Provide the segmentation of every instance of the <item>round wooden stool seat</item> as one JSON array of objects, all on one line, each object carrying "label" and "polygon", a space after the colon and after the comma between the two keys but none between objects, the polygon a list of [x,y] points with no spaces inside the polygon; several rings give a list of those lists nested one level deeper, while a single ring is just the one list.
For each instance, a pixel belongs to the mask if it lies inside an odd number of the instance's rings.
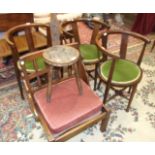
[{"label": "round wooden stool seat", "polygon": [[80,54],[79,54],[78,50],[72,47],[63,45],[58,45],[51,47],[45,50],[44,49],[43,57],[45,58],[45,62],[53,66],[63,67],[72,65],[73,64],[77,62],[79,58]]},{"label": "round wooden stool seat", "polygon": [[62,67],[71,66],[72,64],[75,73],[77,86],[78,86],[80,96],[82,93],[82,88],[81,83],[79,77],[79,73],[77,63],[80,57],[79,51],[75,48],[65,45],[56,45],[54,46],[53,46],[44,50],[43,54],[43,58],[44,58],[46,63],[50,66],[50,73],[48,75],[48,82],[47,97],[47,101],[50,102],[51,98],[51,94],[52,78],[52,68],[55,67]]}]

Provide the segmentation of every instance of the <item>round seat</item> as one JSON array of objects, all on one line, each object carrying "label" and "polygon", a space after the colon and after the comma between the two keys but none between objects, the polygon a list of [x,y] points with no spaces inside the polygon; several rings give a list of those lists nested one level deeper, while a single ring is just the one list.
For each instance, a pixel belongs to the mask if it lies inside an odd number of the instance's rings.
[{"label": "round seat", "polygon": [[57,46],[53,46],[44,50],[43,55],[45,62],[53,66],[55,66],[62,67],[71,65],[77,62],[79,58],[80,55],[77,49],[74,48],[69,46],[55,45]]},{"label": "round seat", "polygon": [[[112,78],[112,83],[115,84],[128,84],[132,83],[136,81],[141,77],[141,72],[142,74],[140,67],[136,64],[130,61],[121,59],[117,59],[119,60],[116,60],[115,66]],[[100,72],[103,80],[104,79],[106,81],[108,80],[109,72],[111,68],[112,60],[109,60],[101,64],[100,68]]]},{"label": "round seat", "polygon": [[85,63],[95,63],[102,59],[103,55],[102,57],[102,54],[98,49],[96,45],[92,44],[82,44],[82,46],[81,44],[79,48],[80,50],[81,55],[83,59],[84,64]]},{"label": "round seat", "polygon": [[[25,60],[24,64],[25,62],[25,65],[26,71],[30,73],[37,71],[36,70],[32,61],[29,61]],[[43,57],[38,57],[40,58],[36,59],[36,61],[38,68],[39,71],[45,69],[46,65],[45,67],[45,62]],[[18,60],[17,65],[20,70],[21,70],[21,68]]]}]

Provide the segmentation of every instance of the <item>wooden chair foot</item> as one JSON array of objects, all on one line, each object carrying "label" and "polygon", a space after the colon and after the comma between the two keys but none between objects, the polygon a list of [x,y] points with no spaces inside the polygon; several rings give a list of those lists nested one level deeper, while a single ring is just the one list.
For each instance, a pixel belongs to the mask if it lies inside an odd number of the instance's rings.
[{"label": "wooden chair foot", "polygon": [[131,93],[130,97],[126,111],[127,112],[129,112],[129,109],[131,105],[131,103],[135,94],[137,87],[137,85],[135,85],[135,87],[134,85],[132,89],[130,86],[131,92]]},{"label": "wooden chair foot", "polygon": [[110,112],[111,114],[110,110],[106,115],[104,119],[102,120],[100,130],[102,131],[100,132],[105,132],[107,128],[108,123],[110,116]]},{"label": "wooden chair foot", "polygon": [[95,70],[94,83],[94,91],[96,91],[97,80],[98,74],[97,72],[98,64],[95,65]]},{"label": "wooden chair foot", "polygon": [[23,95],[23,91],[24,90],[20,91],[22,101],[23,100],[25,100],[24,93]]},{"label": "wooden chair foot", "polygon": [[129,109],[130,107],[126,109],[126,112],[129,112]]},{"label": "wooden chair foot", "polygon": [[25,99],[23,91],[22,84],[20,78],[18,79],[17,77],[18,81],[18,84],[21,97],[22,100],[26,100]]}]

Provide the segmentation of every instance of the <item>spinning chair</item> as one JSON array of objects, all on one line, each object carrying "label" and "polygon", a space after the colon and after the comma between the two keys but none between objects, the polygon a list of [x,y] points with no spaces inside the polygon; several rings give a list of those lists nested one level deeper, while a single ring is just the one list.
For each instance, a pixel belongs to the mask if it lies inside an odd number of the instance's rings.
[{"label": "spinning chair", "polygon": [[[105,131],[108,121],[110,113],[102,103],[99,98],[90,88],[88,84],[88,80],[83,66],[79,60],[78,66],[80,73],[80,78],[82,85],[83,90],[83,94],[79,96],[79,92],[76,83],[76,79],[71,75],[65,79],[56,79],[52,81],[52,97],[50,102],[47,102],[46,98],[47,88],[47,84],[46,80],[43,80],[44,75],[49,74],[49,67],[44,64],[44,69],[40,70],[38,67],[39,65],[37,60],[42,56],[43,51],[39,51],[34,53],[30,53],[21,57],[20,56],[19,64],[23,82],[29,104],[32,111],[36,119],[40,121],[45,131],[48,141],[65,141],[89,127],[95,124],[99,121],[101,121],[101,131]],[[27,72],[26,65],[27,61],[28,62],[34,65],[35,72]]]},{"label": "spinning chair", "polygon": [[[24,24],[17,26],[14,27],[8,30],[5,35],[5,38],[9,45],[10,45],[12,54],[15,71],[22,99],[24,99],[24,97],[22,89],[22,84],[20,78],[20,74],[19,70],[17,66],[18,66],[17,62],[18,62],[20,56],[28,52],[34,52],[38,50],[39,49],[41,49],[49,47],[52,45],[50,28],[49,26],[44,24],[40,24],[28,23],[29,24]],[[27,68],[31,73],[32,71],[33,73],[34,69],[31,64],[26,64]],[[43,58],[39,58],[39,61],[38,59],[40,70],[42,67]],[[40,29],[44,29],[46,35],[40,32]]]},{"label": "spinning chair", "polygon": [[[98,69],[99,71],[100,82],[98,86],[98,88],[103,81],[106,85],[106,87],[104,95],[103,103],[105,103],[112,99],[116,96],[119,95],[129,100],[126,111],[128,112],[135,93],[136,91],[137,86],[140,81],[142,77],[142,70],[140,67],[141,62],[143,57],[146,46],[150,41],[145,37],[139,34],[133,32],[123,31],[114,31],[110,31],[101,33],[97,35],[96,39],[96,43],[99,49],[104,52],[105,55],[107,55],[107,60],[101,63]],[[138,40],[141,45],[140,54],[136,57],[135,55],[136,60],[129,60],[128,55],[129,52],[128,47],[130,47],[129,40],[131,38]],[[116,53],[112,53],[108,48],[109,41],[112,34],[116,37],[118,37],[119,36],[121,40],[120,43],[119,49],[117,55]],[[115,95],[112,96],[108,98],[109,88],[114,89]],[[129,88],[128,92],[126,92],[127,87],[128,88]]]},{"label": "spinning chair", "polygon": [[[67,21],[61,24],[62,36],[67,38],[66,39],[66,40],[68,39],[70,43],[73,42],[75,42],[79,44],[79,48],[83,62],[85,65],[86,70],[89,76],[93,79],[94,79],[94,90],[96,90],[97,76],[97,70],[99,62],[103,59],[104,59],[104,54],[99,50],[95,44],[95,37],[99,31],[108,30],[110,26],[105,23],[98,20],[90,19],[86,19],[82,18],[80,19],[73,20],[71,21]],[[79,24],[81,23],[86,24],[87,29],[89,29],[90,33],[90,36],[87,37],[90,38],[88,43],[81,43],[81,41],[80,39],[82,35],[89,35],[87,34],[81,34],[81,32]],[[87,24],[92,26],[91,27],[90,29],[87,25]],[[92,73],[92,72],[95,72],[93,76]]]}]

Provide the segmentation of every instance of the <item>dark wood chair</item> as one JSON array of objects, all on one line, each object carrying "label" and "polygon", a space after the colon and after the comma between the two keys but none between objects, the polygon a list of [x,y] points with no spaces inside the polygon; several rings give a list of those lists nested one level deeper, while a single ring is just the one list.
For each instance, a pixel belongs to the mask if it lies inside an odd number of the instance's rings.
[{"label": "dark wood chair", "polygon": [[[104,52],[107,56],[107,61],[101,63],[98,69],[99,69],[99,75],[101,80],[99,86],[103,81],[106,85],[106,89],[105,90],[103,103],[105,103],[112,99],[117,95],[122,95],[120,96],[124,97],[129,100],[128,105],[126,111],[129,111],[130,106],[136,90],[138,84],[141,80],[142,76],[142,70],[140,67],[141,62],[143,57],[146,46],[146,45],[151,42],[145,37],[137,33],[125,31],[114,31],[110,31],[101,33],[97,35],[96,39],[96,43],[99,49]],[[141,44],[141,49],[139,49],[139,55],[136,54],[138,53],[134,53],[134,57],[130,58],[128,54],[130,50],[128,49],[131,45],[129,40],[132,38],[135,39]],[[120,44],[118,48],[118,53],[114,53],[108,49],[108,45],[110,45],[109,41],[112,35],[116,37],[120,36]],[[108,98],[108,94],[111,87],[115,92],[115,95]],[[125,92],[127,88],[129,88],[128,92]]]},{"label": "dark wood chair", "polygon": [[[24,24],[17,26],[14,27],[8,30],[5,35],[5,38],[7,42],[10,46],[12,54],[15,70],[16,75],[20,91],[21,95],[21,96],[24,100],[23,90],[22,92],[22,86],[20,78],[20,73],[17,66],[17,62],[20,56],[28,52],[34,52],[40,49],[46,48],[51,46],[52,45],[50,27],[47,25],[41,24],[27,23],[29,24]],[[28,64],[27,65],[27,69],[31,71],[33,71],[32,65]],[[45,33],[44,34],[39,31],[40,27],[42,30],[43,28]],[[38,61],[42,64],[42,59],[41,59]],[[41,68],[43,66],[41,65],[40,65]]]},{"label": "dark wood chair", "polygon": [[[49,74],[49,67],[44,64],[44,69],[40,70],[38,67],[38,61],[39,57],[42,57],[42,50],[34,53],[29,53],[19,58],[19,66],[21,73],[24,86],[31,109],[36,119],[40,121],[44,129],[46,134],[49,141],[65,141],[89,127],[95,124],[99,121],[101,121],[101,131],[105,131],[108,121],[110,114],[109,110],[107,110],[100,100],[90,88],[89,85],[85,70],[80,60],[78,63],[78,67],[80,71],[80,79],[82,84],[83,90],[83,94],[79,95],[78,89],[77,89],[75,77],[71,75],[65,79],[56,79],[52,81],[52,97],[50,102],[47,102],[46,98],[47,86],[47,81],[42,78],[44,75]],[[27,72],[26,64],[28,60],[33,66],[36,72]]]},{"label": "dark wood chair", "polygon": [[[103,53],[99,50],[95,44],[95,38],[98,32],[101,31],[107,31],[105,30],[109,29],[109,25],[108,25],[105,23],[98,20],[88,19],[78,19],[71,21],[67,21],[61,24],[61,30],[64,38],[70,42],[76,42],[79,44],[79,48],[81,55],[82,58],[86,68],[86,70],[90,77],[94,79],[94,90],[96,89],[97,77],[97,70],[99,62],[103,59],[104,59],[104,57]],[[83,33],[83,35],[79,25],[81,23],[88,25],[86,26],[89,30],[91,32],[87,34]],[[88,35],[88,40],[90,41],[86,43],[82,43],[81,40],[81,36]],[[92,72],[95,72],[93,77]],[[91,25],[91,28],[89,28],[89,25]]]}]

